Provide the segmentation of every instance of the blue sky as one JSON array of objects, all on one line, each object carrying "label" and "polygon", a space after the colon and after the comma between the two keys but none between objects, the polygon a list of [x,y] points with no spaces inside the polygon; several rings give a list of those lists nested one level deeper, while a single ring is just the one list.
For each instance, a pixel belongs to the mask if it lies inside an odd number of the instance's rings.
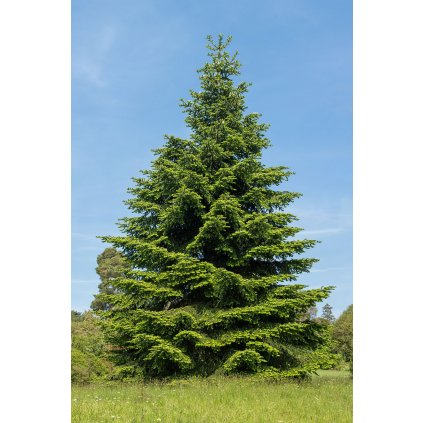
[{"label": "blue sky", "polygon": [[253,83],[247,96],[249,111],[262,113],[262,121],[271,125],[268,135],[273,145],[262,154],[265,165],[288,165],[295,173],[283,188],[303,193],[303,197],[295,202],[289,210],[299,217],[304,236],[322,241],[309,255],[321,259],[309,274],[300,275],[299,281],[311,286],[333,285],[337,287],[328,301],[338,316],[352,301],[352,1],[326,0],[322,2],[294,0],[232,1],[193,1],[73,0],[72,5],[72,308],[81,311],[88,308],[99,282],[95,269],[97,256],[105,247],[95,236],[118,233],[116,221],[129,214],[122,201],[128,197],[126,190],[139,170],[148,168],[153,157],[151,150],[163,144],[163,135],[188,136],[178,99],[188,97],[188,90],[198,88],[197,70],[206,60],[206,35],[220,33],[233,36],[232,48],[238,50],[242,68],[242,79]]}]

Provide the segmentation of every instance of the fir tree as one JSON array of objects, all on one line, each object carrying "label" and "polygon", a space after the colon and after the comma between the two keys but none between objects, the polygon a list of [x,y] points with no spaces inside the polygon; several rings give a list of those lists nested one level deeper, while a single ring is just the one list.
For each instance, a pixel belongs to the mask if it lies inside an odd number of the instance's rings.
[{"label": "fir tree", "polygon": [[101,297],[113,307],[102,314],[107,338],[115,346],[116,362],[145,376],[160,377],[184,374],[208,375],[217,371],[274,374],[289,376],[303,376],[320,367],[321,356],[315,352],[326,340],[326,326],[302,317],[307,310],[328,296],[332,287],[306,290],[304,285],[294,283],[301,272],[307,272],[317,259],[298,257],[316,244],[314,240],[293,238],[301,229],[290,224],[297,218],[284,209],[301,194],[271,188],[285,182],[291,173],[285,166],[267,167],[261,163],[261,151],[271,145],[265,135],[268,125],[259,122],[259,113],[247,113],[244,96],[249,86],[246,82],[234,83],[240,68],[236,53],[231,56],[226,49],[231,40],[219,35],[216,42],[208,36],[209,61],[199,70],[201,91],[190,91],[191,99],[181,101],[187,125],[192,131],[189,140],[167,135],[165,145],[155,151],[156,157],[150,170],[142,171],[142,177],[134,178],[135,187],[128,189],[132,197],[126,202],[133,215],[121,220],[119,225],[123,235],[101,237],[120,250],[133,267],[124,276],[110,281],[118,292]]},{"label": "fir tree", "polygon": [[333,324],[335,320],[335,318],[332,311],[332,306],[329,305],[331,304],[326,303],[323,307],[322,312],[323,310],[321,318],[325,320],[330,324]]}]

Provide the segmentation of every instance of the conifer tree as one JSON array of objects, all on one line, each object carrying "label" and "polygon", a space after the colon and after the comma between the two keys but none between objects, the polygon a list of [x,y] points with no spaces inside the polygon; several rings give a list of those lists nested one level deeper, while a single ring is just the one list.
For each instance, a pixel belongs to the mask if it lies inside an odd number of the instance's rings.
[{"label": "conifer tree", "polygon": [[261,151],[271,145],[265,135],[268,125],[259,122],[259,113],[247,113],[244,98],[250,84],[234,82],[241,70],[236,54],[230,55],[227,48],[231,40],[219,35],[216,41],[208,37],[209,61],[199,70],[201,90],[190,91],[191,99],[180,101],[192,134],[187,140],[166,134],[165,145],[155,151],[156,157],[150,170],[142,171],[142,177],[134,178],[134,186],[128,190],[132,196],[126,203],[133,214],[119,222],[123,236],[106,236],[101,238],[120,250],[133,267],[124,276],[110,281],[117,291],[102,298],[113,307],[102,314],[107,338],[113,345],[117,363],[146,377],[162,377],[187,374],[209,375],[215,372],[276,374],[284,376],[303,376],[320,367],[321,356],[315,352],[326,340],[326,326],[302,317],[308,309],[329,296],[332,287],[306,290],[304,285],[295,283],[299,274],[308,271],[316,259],[299,257],[316,244],[314,240],[293,238],[301,229],[291,225],[297,218],[284,209],[301,194],[273,188],[287,180],[291,173],[285,166],[267,167],[261,163]]},{"label": "conifer tree", "polygon": [[332,306],[329,305],[331,304],[326,303],[323,307],[322,311],[323,310],[321,318],[325,320],[330,324],[333,324],[335,320],[335,318],[332,311]]}]

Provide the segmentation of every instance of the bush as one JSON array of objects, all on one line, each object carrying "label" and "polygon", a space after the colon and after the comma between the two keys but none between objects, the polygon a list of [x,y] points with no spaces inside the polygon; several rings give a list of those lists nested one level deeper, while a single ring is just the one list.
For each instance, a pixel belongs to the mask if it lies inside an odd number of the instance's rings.
[{"label": "bush", "polygon": [[111,366],[107,360],[98,357],[91,353],[84,352],[75,348],[72,348],[71,355],[71,379],[72,383],[79,383],[83,384],[98,380],[104,379],[106,377],[110,374]]},{"label": "bush", "polygon": [[72,326],[71,331],[72,339],[71,362],[71,379],[72,383],[77,383],[84,384],[104,379],[109,379],[113,372],[113,364],[107,359],[104,338],[98,323],[98,320],[90,311],[82,314],[72,311]]}]

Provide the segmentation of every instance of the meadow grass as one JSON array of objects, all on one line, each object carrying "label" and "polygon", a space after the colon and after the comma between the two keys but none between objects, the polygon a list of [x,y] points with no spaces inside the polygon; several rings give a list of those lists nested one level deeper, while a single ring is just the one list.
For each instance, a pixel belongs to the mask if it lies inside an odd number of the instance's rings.
[{"label": "meadow grass", "polygon": [[250,378],[223,378],[193,379],[164,384],[157,383],[143,384],[129,384],[117,383],[106,385],[73,386],[72,391],[72,423],[107,423],[111,422],[138,423],[207,423],[299,423],[303,422],[336,423],[352,422],[352,379],[348,372],[338,371],[323,371],[309,381],[300,383],[289,382],[271,383],[262,381],[258,382]]}]

